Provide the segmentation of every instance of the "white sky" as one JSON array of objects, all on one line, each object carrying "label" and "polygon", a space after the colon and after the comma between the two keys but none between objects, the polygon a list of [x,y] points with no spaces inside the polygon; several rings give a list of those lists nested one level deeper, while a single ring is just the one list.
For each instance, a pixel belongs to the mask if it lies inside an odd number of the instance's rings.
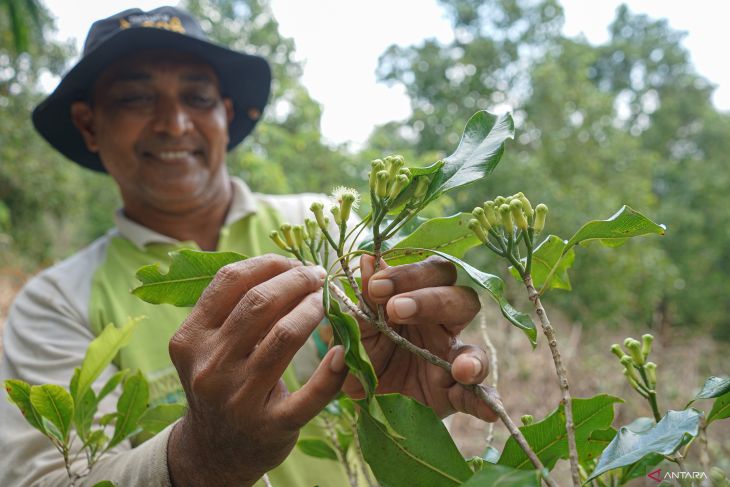
[{"label": "white sky", "polygon": [[[333,142],[363,143],[375,125],[407,117],[410,112],[409,101],[400,87],[389,88],[376,82],[375,72],[378,56],[391,44],[411,45],[431,36],[446,42],[452,38],[449,24],[435,0],[370,0],[366,2],[354,0],[272,0],[274,14],[279,22],[282,35],[294,38],[299,58],[305,61],[303,83],[324,107],[322,125],[323,136]],[[654,18],[668,18],[671,27],[689,32],[684,41],[698,72],[718,86],[713,101],[722,110],[730,110],[730,66],[726,56],[730,38],[727,22],[730,12],[730,2],[713,0],[627,0],[632,12],[645,13]],[[79,52],[87,31],[93,21],[132,7],[138,7],[146,10],[165,4],[177,4],[176,0],[166,2],[158,0],[43,0],[56,17],[60,39],[76,38]],[[565,31],[568,35],[584,34],[591,42],[599,43],[608,39],[607,26],[613,19],[619,0],[560,0],[564,7],[566,20]]]}]

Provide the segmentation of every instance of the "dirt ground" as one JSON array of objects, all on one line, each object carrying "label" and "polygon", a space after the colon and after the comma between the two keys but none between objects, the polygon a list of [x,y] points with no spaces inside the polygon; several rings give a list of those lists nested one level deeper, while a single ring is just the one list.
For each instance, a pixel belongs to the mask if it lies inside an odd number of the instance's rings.
[{"label": "dirt ground", "polygon": [[[506,408],[517,424],[522,415],[531,413],[537,421],[557,407],[560,397],[550,353],[543,336],[534,352],[523,333],[506,322],[491,303],[486,303],[482,314],[465,332],[465,341],[488,348],[485,344],[482,321],[486,324],[486,329],[497,355],[498,387]],[[648,330],[586,330],[566,322],[563,317],[553,313],[551,319],[557,331],[564,362],[568,370],[573,397],[590,397],[600,393],[608,393],[622,398],[627,402],[617,405],[614,427],[627,424],[637,417],[651,415],[648,404],[632,390],[621,373],[622,368],[610,350],[611,343],[622,343],[625,337],[631,335],[638,339]],[[708,333],[675,328],[655,342],[652,357],[658,365],[658,400],[660,409],[682,409],[709,375],[730,375],[730,364],[725,355],[729,344],[715,342]],[[462,453],[468,457],[482,454],[491,431],[493,438],[490,444],[501,450],[508,436],[505,427],[496,423],[492,429],[485,423],[463,414],[456,414],[446,421]],[[709,432],[709,450],[712,464],[730,472],[730,419],[713,424]],[[5,320],[10,302],[29,276],[16,269],[6,268],[0,271],[0,331]],[[697,445],[693,445],[687,460],[690,471],[700,471]],[[555,473],[562,486],[567,480],[567,462],[560,462]],[[700,401],[695,406],[706,411],[711,407],[711,401]],[[658,485],[646,479],[637,479],[632,485]]]}]

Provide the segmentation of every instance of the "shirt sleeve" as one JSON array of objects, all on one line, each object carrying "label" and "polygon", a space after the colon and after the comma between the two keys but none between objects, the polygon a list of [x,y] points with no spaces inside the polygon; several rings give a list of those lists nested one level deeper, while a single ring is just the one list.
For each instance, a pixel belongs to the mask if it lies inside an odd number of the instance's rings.
[{"label": "shirt sleeve", "polygon": [[[89,274],[90,262],[72,258],[32,279],[19,294],[9,312],[3,334],[3,356],[0,365],[0,379],[18,379],[32,384],[56,384],[67,388],[75,367],[80,366],[87,348],[94,337],[87,324],[87,307],[91,278]],[[68,478],[62,456],[45,436],[28,424],[16,406],[3,399],[0,403],[0,485],[15,486],[37,485],[48,486],[68,486]],[[120,485],[170,486],[166,457],[169,428],[134,450],[128,440],[114,448],[94,466],[91,476],[84,478],[83,485],[92,485],[101,480],[110,480]],[[97,416],[115,411],[120,392],[114,391],[100,403]],[[111,365],[99,378],[93,386],[97,392],[117,370]],[[83,454],[71,469],[84,470],[87,463]],[[78,442],[72,446],[72,453],[78,450]]]}]

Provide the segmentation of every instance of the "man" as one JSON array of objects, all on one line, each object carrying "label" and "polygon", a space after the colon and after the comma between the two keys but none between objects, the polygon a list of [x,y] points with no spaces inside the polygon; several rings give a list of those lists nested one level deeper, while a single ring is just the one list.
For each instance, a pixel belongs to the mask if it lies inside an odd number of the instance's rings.
[{"label": "man", "polygon": [[[142,445],[123,444],[95,466],[87,484],[108,478],[118,485],[254,485],[267,471],[276,486],[345,485],[346,481],[333,462],[308,458],[293,449],[300,430],[314,431],[310,421],[342,388],[352,396],[361,393],[355,379],[347,379],[342,347],[331,348],[302,387],[291,393],[282,380],[291,364],[305,366],[309,337],[323,317],[321,299],[323,271],[268,252],[277,251],[266,235],[283,221],[301,222],[313,196],[269,197],[252,193],[243,182],[228,176],[224,155],[252,130],[268,99],[271,72],[263,59],[235,52],[208,42],[195,20],[180,10],[165,6],[147,13],[131,9],[93,24],[81,59],[32,115],[37,129],[58,151],[85,167],[110,173],[119,187],[124,206],[116,216],[117,227],[85,249],[33,279],[19,295],[10,312],[6,326],[0,377],[66,385],[93,337],[109,322],[120,324],[129,316],[146,315],[132,341],[115,360],[116,367],[142,370],[150,382],[152,404],[187,400],[188,413],[179,421]],[[444,261],[432,260],[373,273],[373,258],[361,258],[364,293],[371,302],[385,304],[390,323],[411,340],[453,362],[453,377],[401,350],[363,324],[363,338],[380,379],[380,392],[402,391],[433,407],[441,416],[459,410],[493,421],[493,413],[457,383],[480,383],[488,373],[483,351],[458,344],[457,335],[480,309],[473,291],[454,286],[455,269]],[[156,261],[166,262],[168,251],[186,247],[214,250],[233,250],[257,257],[222,268],[193,310],[147,305],[129,293],[135,268]],[[12,405],[0,400],[0,485],[65,485],[67,481],[61,457],[44,437],[28,426]],[[102,413],[113,411],[118,395],[112,394],[100,407]],[[114,371],[109,369],[98,381],[103,384]]]}]

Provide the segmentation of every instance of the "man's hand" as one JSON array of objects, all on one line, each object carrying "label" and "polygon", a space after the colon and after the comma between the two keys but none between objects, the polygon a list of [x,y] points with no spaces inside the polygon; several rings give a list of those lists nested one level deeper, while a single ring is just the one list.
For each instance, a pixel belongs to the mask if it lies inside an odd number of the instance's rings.
[{"label": "man's hand", "polygon": [[[478,398],[459,384],[479,384],[487,377],[488,362],[485,352],[474,346],[462,345],[458,338],[459,333],[476,316],[481,306],[475,292],[469,288],[455,286],[456,270],[452,264],[440,257],[431,257],[419,263],[388,268],[381,260],[381,270],[374,274],[374,257],[364,255],[360,259],[363,295],[372,308],[377,304],[385,305],[388,323],[400,334],[413,343],[452,363],[452,375],[445,371],[398,347],[368,323],[361,323],[362,339],[379,379],[378,393],[397,392],[410,396],[431,407],[442,417],[457,411],[466,412],[487,421],[496,421],[496,414]],[[346,382],[344,389],[349,395],[362,396],[362,389],[358,381],[351,377]]]},{"label": "man's hand", "polygon": [[168,446],[168,466],[174,485],[251,485],[266,472],[282,462],[294,447],[301,427],[319,413],[338,392],[346,376],[342,346],[331,349],[308,382],[298,391],[290,394],[280,378],[295,354],[323,318],[321,295],[324,273],[321,268],[301,266],[298,262],[275,255],[267,255],[232,264],[221,269],[170,342],[170,354],[186,393],[189,408],[187,414],[173,429]]}]

